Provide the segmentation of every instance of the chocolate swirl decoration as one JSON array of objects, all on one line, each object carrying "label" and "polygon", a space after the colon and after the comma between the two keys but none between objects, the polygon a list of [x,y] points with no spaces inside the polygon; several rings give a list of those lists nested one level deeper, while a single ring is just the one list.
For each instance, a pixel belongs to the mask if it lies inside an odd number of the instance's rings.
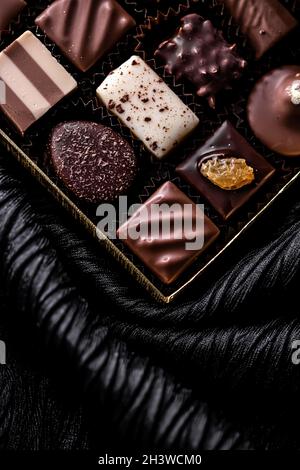
[{"label": "chocolate swirl decoration", "polygon": [[36,23],[53,42],[55,42],[69,60],[78,68],[84,72],[90,68],[108,51],[114,46],[127,31],[135,25],[135,21],[121,6],[116,0],[56,0],[36,19]]},{"label": "chocolate swirl decoration", "polygon": [[247,36],[253,47],[256,53],[257,60],[294,28],[297,24],[296,20],[278,0],[218,0],[224,3],[233,17],[240,26],[243,33]]}]

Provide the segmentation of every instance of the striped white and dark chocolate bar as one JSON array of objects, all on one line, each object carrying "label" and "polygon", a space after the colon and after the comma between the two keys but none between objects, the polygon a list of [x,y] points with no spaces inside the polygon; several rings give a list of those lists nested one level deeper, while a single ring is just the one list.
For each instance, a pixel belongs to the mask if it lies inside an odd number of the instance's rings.
[{"label": "striped white and dark chocolate bar", "polygon": [[40,118],[58,102],[70,93],[77,87],[77,83],[73,78],[57,61],[48,50],[30,31],[27,31],[16,40],[0,54],[0,79],[4,82],[6,90],[6,104],[0,104],[0,107],[6,115],[22,134],[35,122]]}]

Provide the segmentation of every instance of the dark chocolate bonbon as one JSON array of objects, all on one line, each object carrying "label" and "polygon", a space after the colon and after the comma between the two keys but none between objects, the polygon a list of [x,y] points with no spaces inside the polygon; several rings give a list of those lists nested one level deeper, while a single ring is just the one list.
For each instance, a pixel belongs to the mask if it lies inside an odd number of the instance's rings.
[{"label": "dark chocolate bonbon", "polygon": [[57,174],[67,187],[78,197],[86,202],[95,203],[106,201],[112,201],[129,189],[136,175],[137,167],[137,162],[132,148],[122,137],[111,129],[100,124],[86,121],[68,121],[60,124],[54,128],[50,141],[50,148],[52,164]]},{"label": "dark chocolate bonbon", "polygon": [[[227,120],[204,145],[194,151],[191,156],[178,166],[176,170],[180,176],[186,180],[192,186],[203,196],[204,196],[220,215],[223,219],[227,220],[232,216],[273,176],[275,169],[260,155],[255,150],[237,131]],[[229,191],[222,189],[214,184],[201,174],[200,167],[202,163],[212,158],[232,158],[245,159],[247,163],[254,171],[255,179],[253,183],[236,190]]]},{"label": "dark chocolate bonbon", "polygon": [[165,62],[165,68],[168,73],[175,75],[176,79],[185,78],[191,82],[196,86],[198,95],[202,97],[207,97],[211,106],[215,108],[215,96],[220,90],[231,88],[232,82],[240,78],[246,65],[246,61],[240,58],[235,51],[235,45],[230,45],[225,41],[221,32],[215,29],[211,22],[196,14],[190,14],[181,19],[181,26],[172,38],[162,43],[154,54]]}]

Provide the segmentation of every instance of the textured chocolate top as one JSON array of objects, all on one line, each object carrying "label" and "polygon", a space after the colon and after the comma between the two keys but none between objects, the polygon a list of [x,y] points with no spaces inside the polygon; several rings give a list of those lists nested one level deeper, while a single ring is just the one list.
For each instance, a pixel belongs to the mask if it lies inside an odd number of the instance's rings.
[{"label": "textured chocolate top", "polygon": [[230,88],[231,83],[235,80],[240,78],[244,68],[246,67],[246,61],[239,58],[235,51],[235,45],[230,45],[225,41],[221,32],[217,31],[209,20],[205,20],[200,16],[196,14],[191,14],[181,18],[182,25],[173,37],[161,44],[155,53],[155,55],[161,58],[165,63],[165,68],[167,72],[175,75],[176,79],[185,78],[192,82],[197,88],[197,93],[199,96],[208,97],[210,106],[215,107],[215,95],[221,90],[225,88]]},{"label": "textured chocolate top", "polygon": [[136,176],[137,164],[133,149],[122,137],[111,129],[96,123],[84,121],[71,121],[62,123],[54,128],[50,141],[50,149],[53,165],[57,174],[64,183],[77,197],[91,203],[97,203],[103,201],[112,201],[120,195],[126,193]]},{"label": "textured chocolate top", "polygon": [[1,0],[0,3],[0,33],[6,30],[9,24],[18,14],[26,5],[26,2],[23,0]]},{"label": "textured chocolate top", "polygon": [[248,38],[256,52],[256,58],[258,59],[293,29],[297,25],[297,21],[278,0],[218,0],[227,6],[230,13],[240,26],[242,31]]},{"label": "textured chocolate top", "polygon": [[[227,120],[204,145],[198,149],[187,159],[177,167],[176,171],[202,195],[203,195],[221,216],[225,220],[229,219],[240,208],[271,178],[276,170],[260,155],[254,149],[236,130]],[[233,190],[229,191],[222,189],[211,182],[204,176],[200,173],[200,166],[202,162],[214,157],[219,158],[240,158],[245,159],[247,163],[254,171],[255,178],[254,183],[237,190]]]},{"label": "textured chocolate top", "polygon": [[133,56],[115,70],[110,73],[97,89],[97,94],[101,102],[123,122],[145,145],[157,158],[162,158],[176,148],[198,125],[199,119],[151,68],[139,56]]},{"label": "textured chocolate top", "polygon": [[[180,239],[176,239],[174,227],[178,227],[184,226],[184,213],[181,209],[174,212],[171,219],[173,230],[167,237],[163,232],[162,228],[162,222],[163,218],[161,214],[157,215],[158,220],[144,216],[144,212],[138,211],[119,229],[118,233],[119,237],[125,234],[129,228],[139,226],[141,230],[153,223],[158,223],[160,228],[159,234],[155,237],[151,238],[145,238],[141,237],[136,240],[130,238],[124,239],[124,242],[161,281],[166,284],[170,284],[174,282],[200,254],[208,248],[210,244],[214,242],[219,235],[219,230],[208,217],[204,216],[204,234],[202,225],[201,233],[204,237],[204,247],[200,250],[186,250],[186,243],[189,237],[184,237]],[[186,204],[192,205],[192,210],[188,217],[192,215],[193,223],[193,231],[189,233],[189,236],[199,236],[199,232],[197,232],[195,221],[201,211],[201,217],[203,217],[203,213],[188,197],[171,182],[166,182],[147,200],[144,206],[149,210],[153,204],[165,204],[169,206],[177,203],[181,208]]]},{"label": "textured chocolate top", "polygon": [[262,78],[256,85],[249,99],[248,106],[248,114],[249,122],[256,136],[268,147],[274,151],[287,156],[300,156],[300,66],[285,66],[269,73]]},{"label": "textured chocolate top", "polygon": [[135,21],[121,6],[116,0],[56,0],[36,19],[36,23],[45,33],[50,39],[58,45],[66,57],[77,67],[82,71],[86,71],[91,67],[108,51],[114,46],[127,31],[135,25]]}]

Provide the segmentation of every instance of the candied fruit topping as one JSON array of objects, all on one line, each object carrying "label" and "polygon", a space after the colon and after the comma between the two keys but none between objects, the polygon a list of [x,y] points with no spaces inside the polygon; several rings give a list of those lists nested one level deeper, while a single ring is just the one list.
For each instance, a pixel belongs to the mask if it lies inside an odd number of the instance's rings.
[{"label": "candied fruit topping", "polygon": [[200,168],[201,174],[214,184],[224,190],[236,190],[252,183],[255,178],[253,168],[248,165],[245,159],[230,157],[232,158],[220,158],[216,156],[201,163]]}]

